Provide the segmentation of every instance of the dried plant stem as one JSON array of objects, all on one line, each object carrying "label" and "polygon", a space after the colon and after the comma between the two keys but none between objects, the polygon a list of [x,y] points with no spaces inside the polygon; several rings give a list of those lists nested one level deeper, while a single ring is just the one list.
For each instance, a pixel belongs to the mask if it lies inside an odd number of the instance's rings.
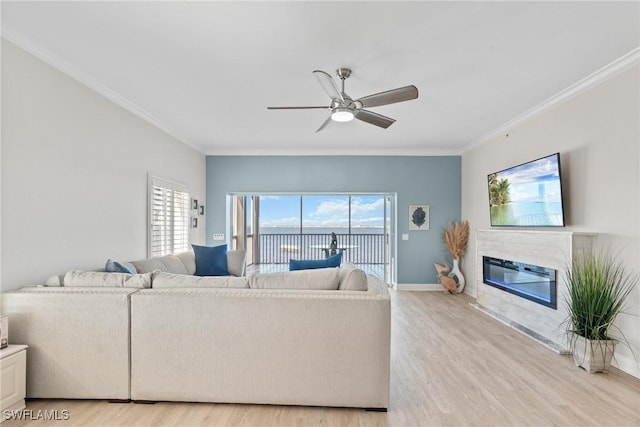
[{"label": "dried plant stem", "polygon": [[446,247],[453,259],[459,259],[466,253],[469,236],[469,225],[467,220],[460,223],[453,221],[448,224],[447,228],[443,230],[442,236]]}]

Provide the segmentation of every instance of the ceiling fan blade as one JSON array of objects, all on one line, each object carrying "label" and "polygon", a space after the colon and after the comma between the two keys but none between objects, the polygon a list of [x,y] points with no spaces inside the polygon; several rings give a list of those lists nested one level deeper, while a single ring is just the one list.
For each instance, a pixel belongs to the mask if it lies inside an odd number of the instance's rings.
[{"label": "ceiling fan blade", "polygon": [[314,70],[313,73],[325,92],[326,92],[331,99],[336,99],[344,102],[343,97],[334,80],[331,75],[323,71],[319,70]]},{"label": "ceiling fan blade", "polygon": [[363,97],[354,102],[360,102],[364,108],[386,105],[415,99],[418,97],[418,91],[416,87],[412,85],[391,90]]},{"label": "ceiling fan blade", "polygon": [[371,124],[381,127],[385,129],[387,128],[395,122],[395,119],[390,118],[367,110],[360,110],[356,113],[355,118],[365,122]]},{"label": "ceiling fan blade", "polygon": [[333,121],[330,115],[325,122],[316,130],[316,134],[317,133],[327,128],[331,125]]},{"label": "ceiling fan blade", "polygon": [[267,107],[267,109],[272,110],[292,109],[328,109],[331,107],[325,106],[296,106],[292,107],[288,106],[289,107]]}]

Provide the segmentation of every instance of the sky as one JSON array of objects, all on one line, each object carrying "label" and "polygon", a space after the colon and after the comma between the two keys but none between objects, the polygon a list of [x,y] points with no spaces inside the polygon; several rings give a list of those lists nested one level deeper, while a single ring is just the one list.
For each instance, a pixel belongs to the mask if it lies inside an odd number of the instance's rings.
[{"label": "sky", "polygon": [[512,202],[526,201],[535,202],[545,201],[548,202],[561,202],[561,186],[559,174],[558,156],[553,155],[545,158],[539,159],[498,173],[498,179],[508,179],[511,184],[509,194]]},{"label": "sky", "polygon": [[[349,196],[339,195],[309,195],[302,197],[302,221],[304,227],[309,226],[319,227],[328,226],[349,226]],[[280,195],[276,196],[260,196],[260,226],[300,226],[300,196]],[[351,200],[351,226],[377,226],[382,227],[384,223],[384,195],[352,195]]]}]

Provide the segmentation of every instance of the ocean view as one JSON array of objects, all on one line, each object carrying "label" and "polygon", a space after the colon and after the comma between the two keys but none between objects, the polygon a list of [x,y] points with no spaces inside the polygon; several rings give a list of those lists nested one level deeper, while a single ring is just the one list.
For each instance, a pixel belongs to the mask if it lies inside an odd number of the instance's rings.
[{"label": "ocean view", "polygon": [[[338,235],[344,235],[349,233],[349,228],[341,226],[330,227],[318,226],[308,226],[302,228],[302,234],[325,234],[329,237],[332,232],[334,232]],[[260,234],[300,234],[300,226],[260,226]],[[352,226],[351,230],[351,234],[384,234],[384,227],[368,226],[357,227]]]},{"label": "ocean view", "polygon": [[533,202],[523,202],[517,201],[503,205],[490,207],[493,225],[510,225],[514,226],[525,225],[542,225],[557,226],[563,224],[563,219],[562,204],[558,202],[537,203]]},{"label": "ocean view", "polygon": [[325,252],[317,246],[329,246],[331,242],[331,233],[336,232],[339,247],[345,248],[342,261],[364,264],[383,264],[385,259],[385,239],[383,227],[352,227],[349,235],[349,227],[305,227],[300,234],[300,227],[272,226],[262,226],[260,230],[260,263],[288,263],[290,259],[319,259],[324,258]]}]

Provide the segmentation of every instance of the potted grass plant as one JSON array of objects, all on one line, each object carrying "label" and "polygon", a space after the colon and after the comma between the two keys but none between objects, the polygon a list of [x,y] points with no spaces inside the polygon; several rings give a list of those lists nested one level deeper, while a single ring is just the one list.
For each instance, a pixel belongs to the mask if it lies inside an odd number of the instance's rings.
[{"label": "potted grass plant", "polygon": [[627,298],[638,282],[638,274],[632,274],[625,265],[608,251],[586,250],[577,254],[572,264],[566,269],[568,290],[566,301],[568,310],[567,329],[570,348],[573,354],[575,364],[591,373],[608,371],[617,342],[610,334],[617,316],[624,312]]}]

